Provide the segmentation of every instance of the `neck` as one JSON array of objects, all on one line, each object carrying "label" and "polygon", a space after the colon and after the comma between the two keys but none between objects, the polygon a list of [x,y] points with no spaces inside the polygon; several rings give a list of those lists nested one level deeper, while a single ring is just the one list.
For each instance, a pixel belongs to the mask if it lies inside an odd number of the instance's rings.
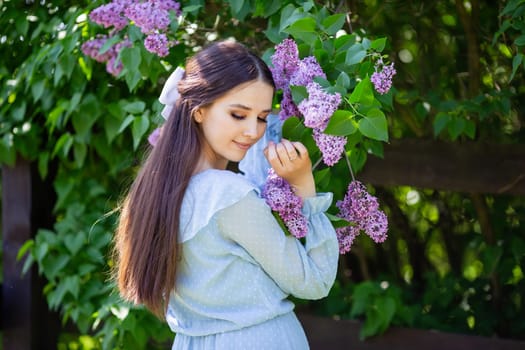
[{"label": "neck", "polygon": [[208,152],[204,151],[201,156],[195,168],[194,174],[196,174],[209,169],[214,169],[225,170],[228,164],[228,160],[224,159],[218,159],[212,152]]}]

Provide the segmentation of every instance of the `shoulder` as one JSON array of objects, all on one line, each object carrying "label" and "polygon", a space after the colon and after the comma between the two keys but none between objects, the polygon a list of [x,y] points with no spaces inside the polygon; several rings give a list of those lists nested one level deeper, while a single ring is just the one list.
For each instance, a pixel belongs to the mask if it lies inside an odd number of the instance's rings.
[{"label": "shoulder", "polygon": [[192,177],[189,184],[184,197],[181,210],[179,242],[183,242],[189,240],[210,222],[214,215],[221,210],[234,205],[251,192],[256,196],[258,192],[258,188],[241,175],[225,170],[220,170],[210,169],[197,174]]},{"label": "shoulder", "polygon": [[209,169],[194,175],[191,179],[188,187],[188,191],[194,193],[208,193],[213,192],[225,195],[231,195],[235,196],[240,193],[242,196],[252,190],[258,191],[257,187],[242,175],[231,171],[225,170]]}]

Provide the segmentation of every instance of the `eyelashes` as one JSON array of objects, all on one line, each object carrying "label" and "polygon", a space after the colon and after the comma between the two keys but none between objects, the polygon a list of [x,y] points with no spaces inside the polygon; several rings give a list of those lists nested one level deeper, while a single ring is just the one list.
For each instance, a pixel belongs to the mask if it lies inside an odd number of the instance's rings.
[{"label": "eyelashes", "polygon": [[[234,119],[239,120],[243,120],[247,117],[239,115],[238,115],[234,113],[231,113],[231,115]],[[263,123],[267,123],[267,120],[264,118],[257,117],[258,121]]]}]

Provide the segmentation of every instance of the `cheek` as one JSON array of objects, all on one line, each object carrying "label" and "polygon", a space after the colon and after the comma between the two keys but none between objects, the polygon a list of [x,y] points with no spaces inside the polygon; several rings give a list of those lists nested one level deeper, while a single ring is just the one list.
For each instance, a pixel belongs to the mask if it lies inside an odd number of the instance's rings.
[{"label": "cheek", "polygon": [[258,131],[258,135],[257,136],[259,140],[264,134],[266,130],[267,124],[265,123],[259,123],[257,131]]}]

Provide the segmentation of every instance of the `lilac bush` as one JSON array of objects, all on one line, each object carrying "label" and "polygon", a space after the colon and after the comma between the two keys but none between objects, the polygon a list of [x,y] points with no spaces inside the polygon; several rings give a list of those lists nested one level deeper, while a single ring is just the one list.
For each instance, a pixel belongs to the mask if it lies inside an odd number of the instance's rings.
[{"label": "lilac bush", "polygon": [[[276,87],[282,91],[280,110],[280,119],[285,120],[293,116],[297,117],[304,126],[312,129],[312,136],[321,154],[321,159],[326,166],[331,167],[338,163],[344,156],[350,169],[352,180],[348,187],[344,199],[337,202],[338,216],[348,221],[350,225],[336,229],[341,254],[347,253],[358,235],[363,231],[378,244],[387,239],[388,221],[386,215],[380,210],[377,199],[366,191],[365,186],[354,178],[346,150],[347,137],[339,134],[335,135],[325,132],[333,115],[343,101],[353,111],[350,115],[357,114],[360,119],[368,118],[366,114],[360,114],[358,105],[362,100],[368,102],[373,95],[371,88],[365,92],[366,87],[360,87],[359,93],[344,101],[337,89],[327,89],[326,84],[322,86],[314,79],[319,78],[326,80],[327,76],[314,56],[308,56],[301,59],[297,45],[293,39],[285,39],[275,47],[275,52],[271,57],[273,77],[276,83]],[[275,178],[276,174],[269,174],[264,194],[273,210],[277,212],[286,225],[296,219],[299,212],[300,204],[290,196],[292,192],[286,190],[286,181]],[[392,85],[392,79],[396,72],[392,63],[388,66],[378,54],[372,53],[370,57],[376,60],[370,80],[378,94],[387,94]],[[305,88],[308,95],[296,104],[292,92],[298,85]],[[356,87],[361,82],[366,83],[366,79],[356,79]],[[374,136],[369,129],[363,129],[363,133]],[[297,205],[293,216],[288,213]],[[366,125],[370,125],[375,121],[371,120]],[[287,212],[283,213],[283,208],[287,208]]]},{"label": "lilac bush", "polygon": [[150,52],[160,57],[167,56],[171,47],[177,44],[177,40],[170,40],[168,36],[171,19],[170,14],[181,16],[180,4],[172,0],[148,0],[144,1],[130,0],[114,0],[109,3],[98,7],[91,11],[89,15],[90,20],[106,28],[112,28],[107,35],[99,35],[93,39],[87,41],[82,45],[81,49],[84,54],[102,63],[106,63],[106,71],[117,77],[123,69],[118,57],[121,48],[132,45],[125,35],[121,42],[115,44],[103,53],[99,52],[106,41],[112,39],[121,32],[127,26],[132,24],[138,27],[145,36],[144,47]]}]

